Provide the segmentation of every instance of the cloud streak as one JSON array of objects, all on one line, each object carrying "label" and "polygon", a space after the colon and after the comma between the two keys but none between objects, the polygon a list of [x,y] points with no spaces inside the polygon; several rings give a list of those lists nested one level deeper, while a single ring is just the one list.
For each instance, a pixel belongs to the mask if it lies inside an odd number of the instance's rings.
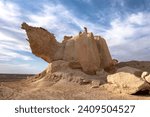
[{"label": "cloud streak", "polygon": [[150,49],[149,44],[150,46],[150,28],[149,30],[150,24],[148,20],[150,17],[150,13],[146,13],[138,12],[140,13],[132,14],[128,15],[126,19],[117,18],[111,22],[111,28],[106,31],[103,35],[104,35],[104,37],[108,39],[108,43],[111,48],[111,50],[112,54],[113,54],[121,60],[133,60],[131,59],[138,60],[148,60],[150,59],[148,55]]}]

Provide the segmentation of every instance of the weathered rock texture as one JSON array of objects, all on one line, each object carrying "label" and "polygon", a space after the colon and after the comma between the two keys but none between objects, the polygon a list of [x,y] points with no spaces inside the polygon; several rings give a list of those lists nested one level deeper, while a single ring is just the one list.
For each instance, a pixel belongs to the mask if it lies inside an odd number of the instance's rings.
[{"label": "weathered rock texture", "polygon": [[30,46],[32,50],[32,53],[50,63],[53,61],[59,60],[63,60],[69,62],[69,66],[74,69],[82,69],[85,73],[90,74],[96,74],[96,70],[97,71],[101,69],[104,69],[108,71],[114,66],[113,61],[106,43],[105,39],[99,36],[94,36],[92,32],[87,32],[87,28],[86,27],[84,32],[80,32],[78,35],[74,36],[64,36],[64,40],[60,43],[56,41],[54,34],[50,33],[46,30],[42,28],[38,27],[32,27],[25,23],[22,24],[22,29],[25,29],[28,37],[29,39]]},{"label": "weathered rock texture", "polygon": [[[84,31],[75,36],[64,36],[64,40],[60,43],[56,41],[54,34],[50,33],[46,30],[40,27],[32,27],[25,23],[22,24],[22,29],[26,29],[25,30],[27,34],[29,43],[32,50],[32,53],[48,62],[49,64],[48,68],[41,73],[31,78],[32,84],[33,85],[40,87],[43,85],[51,85],[61,80],[82,84],[86,84],[90,83],[92,88],[97,88],[104,83],[108,82],[108,84],[104,85],[112,91],[118,91],[124,93],[130,94],[134,94],[139,91],[146,90],[150,90],[150,74],[145,71],[145,72],[135,68],[129,67],[124,67],[116,69],[115,66],[118,62],[116,59],[112,59],[108,48],[105,39],[99,36],[94,36],[93,33],[89,32],[85,26]],[[51,80],[51,83],[47,82]]]},{"label": "weathered rock texture", "polygon": [[145,72],[144,72],[138,69],[130,67],[124,67],[119,69],[118,68],[117,73],[113,74],[107,76],[107,81],[112,84],[114,84],[114,86],[116,86],[117,91],[124,93],[130,94],[134,94],[138,92],[139,91],[150,90],[150,85],[146,78],[147,78],[149,77],[141,78],[147,73]]},{"label": "weathered rock texture", "polygon": [[[45,70],[41,73],[31,78],[28,79],[33,81],[31,82],[34,82],[34,85],[40,87],[44,84],[44,85],[48,84],[49,86],[49,81],[53,84],[54,82],[54,84],[59,81],[62,80],[69,82],[76,83],[82,85],[87,84],[91,84],[93,88],[97,88],[102,84],[106,83],[107,72],[106,74],[104,70],[103,72],[104,74],[89,75],[81,71],[83,70],[79,69],[73,69],[69,67],[69,62],[62,60],[59,60],[51,62]],[[41,82],[42,80],[42,84]]]}]

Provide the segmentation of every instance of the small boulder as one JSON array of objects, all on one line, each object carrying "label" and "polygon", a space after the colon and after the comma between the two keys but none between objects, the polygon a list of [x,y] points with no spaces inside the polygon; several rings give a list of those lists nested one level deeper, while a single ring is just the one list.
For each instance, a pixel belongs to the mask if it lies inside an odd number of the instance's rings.
[{"label": "small boulder", "polygon": [[145,79],[146,76],[150,74],[149,73],[145,71],[141,74],[141,78]]},{"label": "small boulder", "polygon": [[94,80],[93,79],[91,88],[99,88],[100,84],[101,84],[100,80]]},{"label": "small boulder", "polygon": [[145,77],[145,79],[149,84],[150,82],[150,75],[149,75]]}]

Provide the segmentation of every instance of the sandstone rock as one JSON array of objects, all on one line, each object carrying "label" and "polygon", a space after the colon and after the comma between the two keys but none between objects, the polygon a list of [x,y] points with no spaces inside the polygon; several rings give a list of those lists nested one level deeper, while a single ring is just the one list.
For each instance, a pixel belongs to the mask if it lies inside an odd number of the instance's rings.
[{"label": "sandstone rock", "polygon": [[110,64],[111,66],[113,62],[111,56],[107,45],[105,39],[103,39],[103,38],[99,36],[95,36],[94,39],[96,40],[97,48],[98,46],[99,55],[101,62],[101,68],[105,68],[110,67]]},{"label": "sandstone rock", "polygon": [[93,79],[91,88],[99,88],[100,84],[101,84],[100,80],[94,80]]},{"label": "sandstone rock", "polygon": [[[69,67],[67,66],[69,66],[69,62],[61,60],[57,60],[59,61],[54,61],[49,64],[46,70],[43,71],[39,77],[41,78],[39,79],[38,80],[43,79],[45,79],[41,81],[43,82],[46,82],[47,85],[48,80],[49,81],[50,81],[54,83],[55,83],[62,79],[68,82],[71,82],[76,83],[81,85],[90,84],[94,79],[93,85],[91,86],[96,87],[98,87],[99,86],[101,82],[107,82],[103,79],[100,79],[101,76],[99,75],[89,75],[85,73],[80,69],[72,69]],[[39,82],[37,82],[33,85],[41,86],[41,84],[36,84]],[[42,78],[40,77],[41,75],[42,77]],[[37,80],[37,78],[35,79]],[[42,83],[44,84],[45,84],[45,83]],[[35,83],[35,80],[34,81]]]},{"label": "sandstone rock", "polygon": [[128,67],[124,67],[119,69],[118,69],[117,73],[110,75],[108,75],[107,79],[108,83],[110,83],[114,84],[118,86],[120,91],[124,93],[130,94],[134,94],[139,91],[146,90],[150,90],[150,85],[144,80],[140,77],[142,73],[139,69]]},{"label": "sandstone rock", "polygon": [[62,43],[68,42],[67,41],[72,38],[72,36],[64,36],[64,41],[63,39]]},{"label": "sandstone rock", "polygon": [[145,79],[149,84],[150,82],[150,75],[149,75],[145,77]]},{"label": "sandstone rock", "polygon": [[69,67],[73,69],[81,69],[82,68],[79,62],[76,62],[74,61],[69,63]]},{"label": "sandstone rock", "polygon": [[30,46],[33,54],[34,54],[39,57],[40,57],[46,61],[50,63],[51,61],[55,60],[54,57],[54,56],[57,51],[59,43],[56,41],[55,36],[51,33],[50,33],[46,30],[42,28],[38,27],[34,27],[27,25],[29,24],[23,23],[21,28],[26,30],[27,35],[29,39]]},{"label": "sandstone rock", "polygon": [[88,33],[84,32],[79,36],[75,37],[76,38],[75,45],[75,49],[77,56],[77,58],[82,67],[83,71],[86,73],[91,74],[95,74],[95,73],[100,67],[100,58],[96,44],[96,41],[95,41],[92,33],[86,34]]},{"label": "sandstone rock", "polygon": [[47,70],[46,68],[46,73],[52,73],[63,70],[67,70],[68,66],[69,63],[62,60],[57,60],[59,61],[54,61],[49,64]]},{"label": "sandstone rock", "polygon": [[85,31],[75,36],[64,36],[64,40],[60,43],[56,41],[54,34],[51,33],[44,29],[40,27],[32,27],[25,23],[22,24],[22,29],[25,29],[27,34],[29,43],[32,50],[32,53],[39,57],[40,57],[49,63],[59,60],[64,60],[70,63],[69,66],[73,69],[82,69],[82,71],[88,74],[95,75],[97,70],[104,69],[109,72],[109,71],[113,71],[114,67],[114,63],[112,59],[108,48],[105,39],[99,36],[94,36],[93,33],[89,32],[88,31],[86,27],[84,27]]},{"label": "sandstone rock", "polygon": [[141,78],[145,79],[146,76],[150,74],[149,73],[145,71],[144,71],[141,76]]}]

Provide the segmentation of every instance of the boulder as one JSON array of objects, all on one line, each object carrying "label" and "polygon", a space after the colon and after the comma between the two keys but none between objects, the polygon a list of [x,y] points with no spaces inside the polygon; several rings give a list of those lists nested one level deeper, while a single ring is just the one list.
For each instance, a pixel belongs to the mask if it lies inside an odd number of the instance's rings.
[{"label": "boulder", "polygon": [[149,84],[150,82],[150,75],[149,75],[145,77],[145,79]]},{"label": "boulder", "polygon": [[141,78],[142,71],[138,69],[130,67],[124,67],[119,69],[118,68],[117,73],[113,74],[107,76],[107,81],[108,83],[116,85],[120,91],[120,92],[130,94],[134,94],[139,91],[150,90],[150,84],[146,82],[143,78]]},{"label": "boulder", "polygon": [[150,74],[146,71],[145,71],[141,74],[141,78],[146,79],[144,78]]},{"label": "boulder", "polygon": [[101,84],[100,80],[93,80],[91,84],[92,85],[91,88],[99,88],[99,87]]}]

